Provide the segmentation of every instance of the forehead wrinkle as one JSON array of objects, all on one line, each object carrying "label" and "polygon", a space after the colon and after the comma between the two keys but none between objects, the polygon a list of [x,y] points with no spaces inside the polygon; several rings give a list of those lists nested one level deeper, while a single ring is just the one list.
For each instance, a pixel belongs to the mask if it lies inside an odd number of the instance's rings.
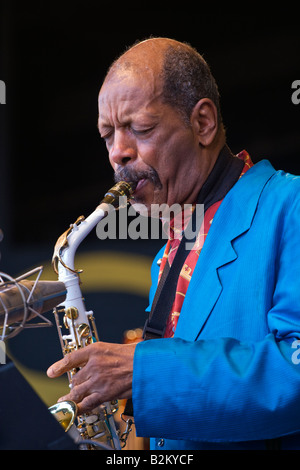
[{"label": "forehead wrinkle", "polygon": [[100,100],[99,107],[99,115],[98,120],[99,124],[103,127],[110,127],[113,125],[117,125],[119,126],[127,124],[131,121],[132,116],[136,109],[131,103],[134,98],[134,94],[131,93],[127,90],[123,96],[119,96],[117,100],[117,107],[115,104],[116,101],[114,96],[109,95],[105,101],[102,108]]},{"label": "forehead wrinkle", "polygon": [[135,73],[127,72],[112,78],[105,82],[102,87],[99,94],[99,103],[98,126],[110,127],[114,123],[121,125],[130,123],[137,114],[140,113],[140,117],[144,115],[146,117],[157,117],[159,112],[151,110],[153,103],[161,98],[162,88],[155,80],[146,81]]}]

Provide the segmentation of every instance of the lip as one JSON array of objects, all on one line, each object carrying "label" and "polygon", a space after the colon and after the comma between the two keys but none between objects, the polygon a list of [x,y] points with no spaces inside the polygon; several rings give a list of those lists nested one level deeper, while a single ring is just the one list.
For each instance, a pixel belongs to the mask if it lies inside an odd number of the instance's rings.
[{"label": "lip", "polygon": [[133,195],[134,195],[138,194],[141,190],[147,183],[148,180],[146,178],[142,178],[144,179],[139,180],[137,185],[134,191]]}]

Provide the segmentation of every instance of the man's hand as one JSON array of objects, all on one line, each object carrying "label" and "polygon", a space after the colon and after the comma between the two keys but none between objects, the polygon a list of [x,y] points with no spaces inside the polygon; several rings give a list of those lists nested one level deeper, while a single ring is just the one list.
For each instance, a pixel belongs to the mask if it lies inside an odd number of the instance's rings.
[{"label": "man's hand", "polygon": [[133,359],[136,343],[128,344],[117,344],[100,342],[96,342],[86,347],[68,354],[61,360],[53,364],[47,371],[48,377],[53,378],[60,376],[69,370],[80,368],[75,374],[72,379],[72,389],[69,394],[59,399],[58,401],[71,400],[77,403],[79,415],[80,414],[90,411],[102,403],[116,399],[123,399],[130,398],[132,393]]}]

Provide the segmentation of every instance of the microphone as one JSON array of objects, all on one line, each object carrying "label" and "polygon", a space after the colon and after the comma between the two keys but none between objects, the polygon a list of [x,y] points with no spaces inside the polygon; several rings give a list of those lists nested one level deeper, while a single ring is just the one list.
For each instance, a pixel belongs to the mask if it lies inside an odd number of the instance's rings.
[{"label": "microphone", "polygon": [[55,281],[40,281],[36,282],[27,280],[23,280],[13,284],[5,283],[3,288],[0,283],[0,328],[5,322],[8,326],[14,323],[22,321],[24,318],[24,307],[28,307],[29,311],[25,321],[28,321],[39,315],[49,311],[65,300],[67,291],[63,282]]},{"label": "microphone", "polygon": [[[60,281],[39,281],[44,267],[40,266],[35,268],[16,278],[14,278],[6,273],[0,271],[0,342],[4,339],[15,335],[25,327],[52,326],[52,323],[41,314],[52,310],[66,299],[67,291],[65,284]],[[35,323],[28,325],[25,323],[38,316],[43,319],[46,323]],[[3,232],[0,227],[0,243],[3,239]],[[36,281],[26,279],[36,275]]]}]

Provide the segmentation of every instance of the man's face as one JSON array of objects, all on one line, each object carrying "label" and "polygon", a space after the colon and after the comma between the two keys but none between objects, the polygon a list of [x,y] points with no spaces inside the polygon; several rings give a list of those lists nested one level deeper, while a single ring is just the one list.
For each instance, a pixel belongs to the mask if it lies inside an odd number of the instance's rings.
[{"label": "man's face", "polygon": [[162,102],[161,95],[161,85],[157,79],[148,73],[143,76],[127,72],[118,77],[114,77],[106,82],[100,91],[99,98],[99,119],[98,123],[99,131],[106,143],[110,162],[119,180],[123,179],[138,183],[134,193],[134,200],[146,206],[149,212],[151,204],[166,204],[170,206],[175,203],[181,204],[195,202],[190,200],[191,186],[195,177],[195,172],[199,174],[199,145],[192,128],[185,125],[182,118],[176,109]]}]

